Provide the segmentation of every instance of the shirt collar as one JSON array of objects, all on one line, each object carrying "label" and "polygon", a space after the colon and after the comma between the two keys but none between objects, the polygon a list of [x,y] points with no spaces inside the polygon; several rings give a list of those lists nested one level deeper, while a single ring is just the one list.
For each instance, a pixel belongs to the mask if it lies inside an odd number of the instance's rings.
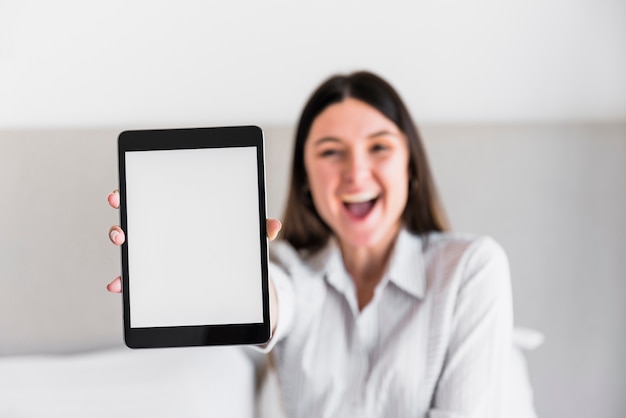
[{"label": "shirt collar", "polygon": [[335,238],[331,237],[325,246],[311,258],[310,264],[315,273],[322,275],[329,284],[342,294],[347,295],[354,292],[354,286],[349,274],[345,268],[340,248]]},{"label": "shirt collar", "polygon": [[[381,282],[383,286],[390,282],[400,289],[418,299],[422,299],[425,293],[426,279],[421,237],[402,229],[398,235],[387,270]],[[311,258],[311,267],[316,273],[323,274],[329,284],[344,295],[354,293],[354,284],[345,268],[339,246],[335,238],[331,237],[326,246]]]},{"label": "shirt collar", "polygon": [[408,230],[402,229],[398,236],[386,275],[389,276],[389,280],[402,290],[419,299],[424,297],[426,285],[426,278],[422,245],[422,237],[412,234]]}]

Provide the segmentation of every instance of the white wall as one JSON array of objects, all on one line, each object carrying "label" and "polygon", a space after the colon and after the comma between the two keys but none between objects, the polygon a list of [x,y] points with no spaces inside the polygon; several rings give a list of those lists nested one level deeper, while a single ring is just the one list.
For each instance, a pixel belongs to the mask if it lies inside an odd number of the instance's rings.
[{"label": "white wall", "polygon": [[198,1],[147,0],[94,2],[74,0],[1,0],[0,5],[0,128],[197,126],[239,123],[292,124],[311,89],[332,72],[368,68],[383,74],[399,88],[420,122],[509,122],[625,119],[626,107],[626,3],[622,0],[411,1],[327,0],[306,3],[282,0]]}]

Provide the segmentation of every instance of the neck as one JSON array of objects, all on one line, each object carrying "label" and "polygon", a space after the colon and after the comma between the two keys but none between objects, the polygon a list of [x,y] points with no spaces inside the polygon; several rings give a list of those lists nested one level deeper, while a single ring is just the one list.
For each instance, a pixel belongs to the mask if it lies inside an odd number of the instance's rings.
[{"label": "neck", "polygon": [[394,244],[399,232],[399,227],[397,230],[387,235],[372,246],[354,246],[344,243],[340,243],[343,261],[347,271],[350,275],[355,285],[360,309],[366,306],[371,300],[373,296],[375,288],[382,279],[393,249]]}]

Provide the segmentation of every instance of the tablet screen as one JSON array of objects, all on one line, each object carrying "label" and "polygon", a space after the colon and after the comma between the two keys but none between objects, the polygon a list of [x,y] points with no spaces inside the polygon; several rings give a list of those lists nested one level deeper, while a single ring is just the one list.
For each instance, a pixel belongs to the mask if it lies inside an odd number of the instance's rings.
[{"label": "tablet screen", "polygon": [[[134,131],[122,134],[120,144],[121,188],[122,226],[127,234],[122,256],[127,341],[135,335],[152,335],[143,346],[171,346],[252,343],[262,342],[253,330],[257,327],[267,328],[267,249],[265,235],[265,205],[262,148],[262,135],[257,128],[210,128],[190,130]],[[137,147],[137,139],[143,140]]]}]

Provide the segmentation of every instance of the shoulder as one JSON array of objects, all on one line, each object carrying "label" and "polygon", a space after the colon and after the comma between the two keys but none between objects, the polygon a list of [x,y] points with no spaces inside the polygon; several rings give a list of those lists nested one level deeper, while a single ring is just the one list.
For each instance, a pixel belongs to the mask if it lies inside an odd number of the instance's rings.
[{"label": "shoulder", "polygon": [[485,280],[500,281],[509,281],[509,267],[508,258],[504,249],[497,241],[490,236],[443,232],[429,234],[423,238],[423,252],[427,271],[436,272],[446,271],[448,276],[454,276],[461,284],[468,281],[477,276],[486,276]]},{"label": "shoulder", "polygon": [[459,261],[471,259],[474,262],[483,262],[494,258],[498,259],[507,258],[505,251],[502,247],[496,240],[489,236],[447,232],[435,232],[429,234],[422,238],[424,255],[429,258],[436,257],[441,258],[458,259]]}]

